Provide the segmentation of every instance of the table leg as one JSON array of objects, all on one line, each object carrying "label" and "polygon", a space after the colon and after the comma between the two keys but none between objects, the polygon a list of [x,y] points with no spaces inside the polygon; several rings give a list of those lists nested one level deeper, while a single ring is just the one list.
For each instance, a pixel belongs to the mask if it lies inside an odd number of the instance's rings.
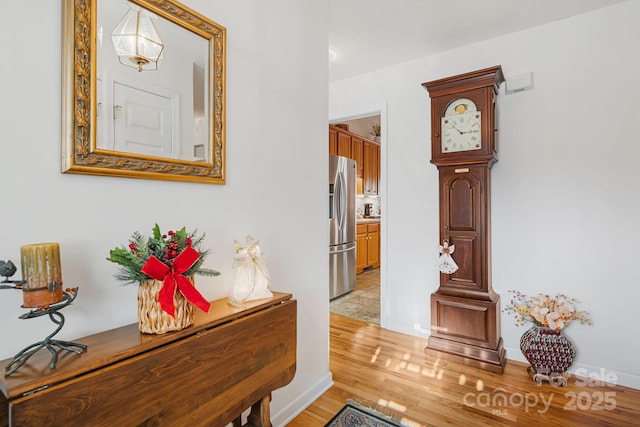
[{"label": "table leg", "polygon": [[251,411],[247,419],[249,425],[256,427],[272,427],[270,419],[270,408],[271,394],[269,394],[256,403],[251,407]]}]

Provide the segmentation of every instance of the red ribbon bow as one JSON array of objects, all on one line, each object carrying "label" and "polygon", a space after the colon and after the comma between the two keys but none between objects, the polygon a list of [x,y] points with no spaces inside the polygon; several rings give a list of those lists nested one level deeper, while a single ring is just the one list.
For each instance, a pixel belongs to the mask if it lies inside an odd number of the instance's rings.
[{"label": "red ribbon bow", "polygon": [[195,264],[201,255],[189,245],[174,259],[170,267],[165,264],[156,257],[152,255],[142,267],[141,271],[148,276],[154,279],[163,281],[163,285],[158,294],[158,301],[162,310],[175,318],[175,308],[173,301],[176,289],[177,288],[186,299],[207,314],[210,307],[210,302],[206,301],[184,274]]}]

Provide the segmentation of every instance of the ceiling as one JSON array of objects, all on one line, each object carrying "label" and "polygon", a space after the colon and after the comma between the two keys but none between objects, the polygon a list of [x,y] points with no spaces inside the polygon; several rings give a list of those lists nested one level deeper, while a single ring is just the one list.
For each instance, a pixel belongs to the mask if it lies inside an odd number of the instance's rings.
[{"label": "ceiling", "polygon": [[629,0],[329,0],[330,8],[329,33],[329,76],[331,81],[343,79],[377,69],[431,55],[465,45],[519,31]]}]

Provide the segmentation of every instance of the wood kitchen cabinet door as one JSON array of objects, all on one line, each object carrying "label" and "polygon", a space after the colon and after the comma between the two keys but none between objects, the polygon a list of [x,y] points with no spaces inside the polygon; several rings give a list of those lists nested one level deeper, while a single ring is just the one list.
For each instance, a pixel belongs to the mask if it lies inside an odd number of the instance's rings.
[{"label": "wood kitchen cabinet door", "polygon": [[364,194],[377,195],[378,193],[378,187],[379,173],[378,169],[380,152],[379,145],[365,141],[363,153],[364,157]]},{"label": "wood kitchen cabinet door", "polygon": [[380,223],[374,224],[367,224],[367,266],[374,268],[378,268],[380,265]]},{"label": "wood kitchen cabinet door", "polygon": [[356,245],[356,274],[362,273],[367,265],[367,260],[368,256],[367,253],[368,249],[367,240],[367,224],[357,224]]},{"label": "wood kitchen cabinet door", "polygon": [[352,135],[352,145],[351,158],[356,161],[356,177],[360,178],[363,177],[363,167],[364,163],[363,159],[364,141],[362,138],[358,138]]},{"label": "wood kitchen cabinet door", "polygon": [[330,126],[329,129],[329,154],[337,155],[338,150],[337,147],[337,130],[336,130]]},{"label": "wood kitchen cabinet door", "polygon": [[350,134],[341,132],[338,132],[337,139],[337,155],[346,157],[351,159],[351,149],[352,145],[351,140],[352,139]]},{"label": "wood kitchen cabinet door", "polygon": [[376,268],[380,267],[380,223],[370,223],[366,224],[357,224],[356,245],[356,274],[362,273],[365,269]]}]

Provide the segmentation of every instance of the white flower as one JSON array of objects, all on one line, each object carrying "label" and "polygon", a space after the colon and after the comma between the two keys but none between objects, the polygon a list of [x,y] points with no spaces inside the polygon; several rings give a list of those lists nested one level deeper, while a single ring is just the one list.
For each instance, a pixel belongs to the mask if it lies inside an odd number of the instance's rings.
[{"label": "white flower", "polygon": [[548,327],[554,329],[558,330],[563,328],[565,327],[565,323],[562,317],[557,311],[550,312],[547,316]]},{"label": "white flower", "polygon": [[535,306],[534,305],[531,309],[531,314],[534,319],[542,324],[545,324],[545,318],[549,310],[547,307]]},{"label": "white flower", "polygon": [[505,312],[514,314],[516,326],[520,326],[529,321],[533,322],[537,326],[553,328],[557,330],[561,330],[575,320],[583,324],[591,324],[589,317],[589,313],[585,311],[578,311],[576,307],[577,300],[570,298],[563,294],[557,294],[553,297],[546,294],[540,294],[530,297],[518,291],[509,291],[515,293],[514,297],[504,310]]}]

